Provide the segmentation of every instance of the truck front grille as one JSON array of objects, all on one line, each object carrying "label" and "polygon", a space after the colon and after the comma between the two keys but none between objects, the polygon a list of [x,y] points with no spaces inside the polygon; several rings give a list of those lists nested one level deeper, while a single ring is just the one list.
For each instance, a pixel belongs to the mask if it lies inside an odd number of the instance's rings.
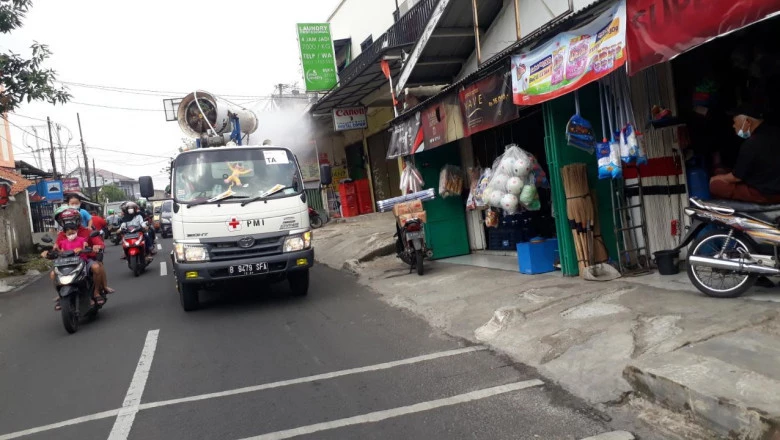
[{"label": "truck front grille", "polygon": [[220,261],[268,256],[282,254],[285,236],[274,237],[261,239],[257,239],[252,247],[246,248],[239,247],[236,241],[216,243],[211,245],[209,251],[211,261]]}]

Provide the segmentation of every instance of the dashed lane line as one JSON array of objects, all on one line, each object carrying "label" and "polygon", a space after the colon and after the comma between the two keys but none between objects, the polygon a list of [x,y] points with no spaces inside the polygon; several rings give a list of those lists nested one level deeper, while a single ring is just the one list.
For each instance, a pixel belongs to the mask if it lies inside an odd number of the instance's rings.
[{"label": "dashed lane line", "polygon": [[162,250],[162,245],[159,243],[157,243],[157,248],[158,250]]},{"label": "dashed lane line", "polygon": [[244,439],[245,440],[278,440],[317,433],[323,431],[347,427],[354,425],[379,422],[388,419],[470,402],[487,398],[498,395],[544,385],[542,381],[535,379],[493,387],[449,397],[386,410],[377,411],[357,416],[300,427],[261,435]]},{"label": "dashed lane line", "polygon": [[165,261],[161,261],[163,262],[160,262],[160,275],[164,277],[165,276],[167,276],[167,265]]},{"label": "dashed lane line", "polygon": [[[216,398],[225,397],[299,384],[382,370],[429,361],[437,359],[487,350],[487,346],[473,346],[439,352],[393,361],[378,364],[303,377],[225,391],[141,404],[136,407],[138,411]],[[124,408],[123,404],[123,408],[100,412],[51,424],[6,434],[0,436],[0,440],[10,440],[43,432],[89,422],[118,416]]]},{"label": "dashed lane line", "polygon": [[159,330],[152,330],[148,332],[144,346],[134,374],[124,400],[122,407],[119,411],[111,431],[107,440],[126,440],[129,435],[140,404],[149,374],[156,349],[159,334]]}]

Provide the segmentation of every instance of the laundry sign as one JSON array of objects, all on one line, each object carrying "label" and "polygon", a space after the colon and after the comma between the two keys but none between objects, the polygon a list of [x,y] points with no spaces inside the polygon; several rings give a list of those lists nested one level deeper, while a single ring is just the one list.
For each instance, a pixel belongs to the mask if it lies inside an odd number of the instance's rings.
[{"label": "laundry sign", "polygon": [[361,106],[359,107],[335,108],[333,111],[334,131],[343,131],[357,129],[364,129],[368,127],[367,120],[367,109]]}]

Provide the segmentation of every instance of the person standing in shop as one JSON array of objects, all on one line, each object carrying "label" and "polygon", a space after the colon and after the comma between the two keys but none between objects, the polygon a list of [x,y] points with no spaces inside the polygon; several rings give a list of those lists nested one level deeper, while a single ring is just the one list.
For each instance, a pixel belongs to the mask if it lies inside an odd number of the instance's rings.
[{"label": "person standing in shop", "polygon": [[712,177],[710,181],[710,192],[714,198],[728,199],[752,203],[765,204],[780,203],[780,155],[777,150],[780,145],[780,128],[766,120],[762,111],[754,107],[746,106],[734,112],[733,127],[737,135],[744,140],[741,145],[733,172]]}]

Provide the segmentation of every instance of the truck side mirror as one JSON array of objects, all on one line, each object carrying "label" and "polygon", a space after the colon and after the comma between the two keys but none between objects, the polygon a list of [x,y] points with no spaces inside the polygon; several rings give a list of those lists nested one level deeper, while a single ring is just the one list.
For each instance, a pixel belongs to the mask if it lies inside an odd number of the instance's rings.
[{"label": "truck side mirror", "polygon": [[150,176],[141,176],[139,179],[139,183],[141,196],[148,199],[154,197],[154,187],[152,179]]}]

